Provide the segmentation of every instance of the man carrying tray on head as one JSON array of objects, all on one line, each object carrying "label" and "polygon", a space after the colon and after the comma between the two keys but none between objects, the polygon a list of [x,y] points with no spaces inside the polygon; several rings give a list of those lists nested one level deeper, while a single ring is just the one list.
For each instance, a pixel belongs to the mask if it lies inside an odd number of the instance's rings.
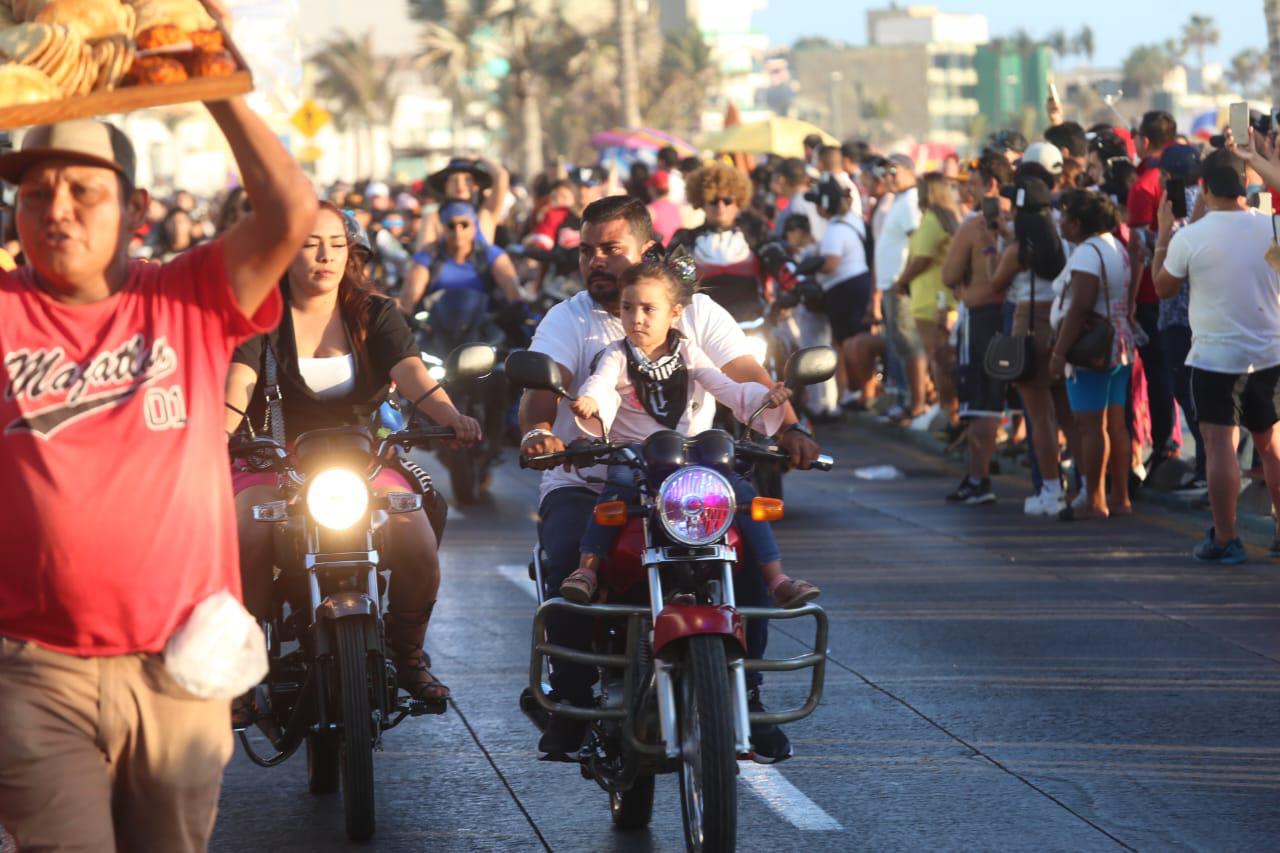
[{"label": "man carrying tray on head", "polygon": [[240,340],[275,327],[282,311],[277,283],[315,220],[317,205],[310,183],[264,122],[238,98],[206,105],[234,153],[253,210],[226,234],[163,265],[129,261],[129,237],[145,218],[149,194],[135,186],[134,150],[125,134],[102,121],[78,120],[29,129],[19,150],[0,157],[0,178],[17,186],[16,223],[27,265],[0,277],[0,612],[0,819],[22,850],[200,851],[212,832],[221,776],[232,749],[228,699],[198,697],[180,686],[177,655],[161,655],[174,633],[201,624],[189,618],[198,604],[223,592],[240,598],[235,525],[224,434],[223,391],[231,353]]}]

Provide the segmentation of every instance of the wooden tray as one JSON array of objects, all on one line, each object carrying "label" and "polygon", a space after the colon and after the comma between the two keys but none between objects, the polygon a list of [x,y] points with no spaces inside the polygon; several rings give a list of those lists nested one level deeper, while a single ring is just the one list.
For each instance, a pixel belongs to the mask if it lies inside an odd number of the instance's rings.
[{"label": "wooden tray", "polygon": [[253,90],[252,76],[242,55],[231,39],[222,21],[213,16],[222,34],[225,47],[241,70],[226,76],[190,78],[179,83],[124,86],[113,90],[40,103],[18,105],[0,109],[0,131],[74,119],[129,112],[141,109],[182,103],[224,100]]}]

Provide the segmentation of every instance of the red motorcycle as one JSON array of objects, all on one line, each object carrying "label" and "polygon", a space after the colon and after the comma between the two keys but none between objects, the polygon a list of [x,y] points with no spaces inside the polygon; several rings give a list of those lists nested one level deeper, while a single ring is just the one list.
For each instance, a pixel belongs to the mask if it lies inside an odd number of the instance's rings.
[{"label": "red motorcycle", "polygon": [[[679,773],[685,841],[689,851],[732,851],[736,845],[737,760],[751,757],[750,723],[787,723],[809,716],[821,700],[829,628],[824,610],[813,604],[794,609],[737,607],[732,579],[738,567],[736,512],[749,512],[757,521],[782,518],[782,500],[756,497],[750,507],[738,507],[728,475],[758,462],[783,463],[788,458],[776,448],[735,440],[722,430],[710,430],[690,439],[674,431],[659,431],[639,445],[579,440],[562,452],[520,459],[523,468],[533,461],[567,463],[584,470],[602,464],[632,467],[637,487],[634,499],[599,504],[594,511],[597,523],[624,528],[600,575],[600,602],[582,606],[557,597],[543,600],[543,554],[535,547],[531,571],[540,602],[534,618],[529,686],[521,697],[522,709],[542,727],[549,712],[591,722],[590,733],[577,757],[584,777],[596,781],[610,796],[613,822],[621,829],[644,828],[651,818],[656,774]],[[813,618],[815,630],[812,652],[785,660],[748,659],[744,626],[747,619],[796,619]],[[811,669],[808,697],[800,707],[772,712],[750,712],[746,682],[747,671],[792,671]],[[600,668],[600,694],[592,708],[558,702],[546,685],[547,666],[552,658]],[[506,374],[515,384],[567,396],[555,363],[544,354],[520,351],[507,358]],[[835,370],[835,352],[828,347],[798,351],[787,363],[785,377],[792,388],[827,380]],[[549,643],[546,634],[546,617],[557,612],[594,618],[595,630],[590,652]],[[829,471],[834,462],[824,455],[813,467]]]}]

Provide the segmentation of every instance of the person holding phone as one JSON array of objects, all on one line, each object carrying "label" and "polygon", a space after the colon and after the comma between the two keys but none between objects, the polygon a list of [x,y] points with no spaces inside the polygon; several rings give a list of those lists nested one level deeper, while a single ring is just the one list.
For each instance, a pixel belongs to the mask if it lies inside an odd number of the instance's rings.
[{"label": "person holding phone", "polygon": [[[1235,523],[1241,476],[1236,450],[1241,425],[1252,434],[1256,450],[1261,457],[1273,507],[1280,507],[1280,275],[1269,261],[1275,241],[1274,219],[1247,206],[1243,159],[1232,150],[1221,149],[1205,158],[1200,172],[1206,215],[1176,233],[1171,200],[1163,198],[1159,209],[1159,232],[1152,263],[1155,286],[1162,297],[1174,296],[1185,281],[1190,284],[1189,317],[1193,343],[1186,360],[1191,369],[1191,384],[1207,457],[1208,490],[1214,524],[1192,554],[1197,560],[1229,566],[1248,559]],[[1279,534],[1271,543],[1270,554],[1280,556]],[[1250,160],[1257,157],[1251,145],[1243,149]]]},{"label": "person holding phone", "polygon": [[[1176,294],[1160,300],[1158,325],[1159,333],[1163,335],[1176,401],[1182,410],[1195,443],[1195,470],[1184,477],[1173,491],[1187,495],[1202,494],[1207,490],[1205,453],[1191,392],[1191,370],[1186,363],[1192,339],[1189,315],[1189,284],[1184,281]],[[1160,163],[1166,197],[1170,200],[1175,232],[1193,220],[1190,213],[1197,210],[1201,196],[1199,184],[1200,158],[1195,148],[1187,145],[1172,145],[1163,152]]]},{"label": "person holding phone", "polygon": [[1162,111],[1150,111],[1143,116],[1135,142],[1140,160],[1136,179],[1127,196],[1128,224],[1131,230],[1129,243],[1130,265],[1136,302],[1134,316],[1148,342],[1138,347],[1147,384],[1151,425],[1152,453],[1147,462],[1148,475],[1156,466],[1177,455],[1178,447],[1172,442],[1176,414],[1172,375],[1163,337],[1159,331],[1159,300],[1152,282],[1151,257],[1155,244],[1158,202],[1163,192],[1160,165],[1164,151],[1176,141],[1177,127],[1172,115]]}]

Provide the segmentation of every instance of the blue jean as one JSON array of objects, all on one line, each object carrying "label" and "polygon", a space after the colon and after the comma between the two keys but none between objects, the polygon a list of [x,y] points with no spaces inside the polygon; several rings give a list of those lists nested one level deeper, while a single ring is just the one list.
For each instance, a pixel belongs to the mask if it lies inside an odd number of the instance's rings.
[{"label": "blue jean", "polygon": [[1153,458],[1176,454],[1178,447],[1172,442],[1176,413],[1173,381],[1170,362],[1165,345],[1165,337],[1158,328],[1159,304],[1138,304],[1136,313],[1138,322],[1149,338],[1148,343],[1139,349],[1147,382],[1151,427]]},{"label": "blue jean", "polygon": [[[593,517],[598,495],[587,487],[564,487],[550,492],[541,502],[538,529],[540,544],[547,557],[544,567],[544,597],[558,596],[560,584],[578,567],[582,540]],[[742,606],[771,607],[768,589],[751,544],[744,540],[740,549],[738,570],[734,578],[735,599]],[[571,701],[585,703],[597,678],[597,668],[553,659],[550,680],[553,689],[562,697]],[[592,619],[558,612],[548,616],[547,623],[548,641],[579,650],[589,650],[593,631]],[[763,658],[768,642],[768,620],[748,620],[746,628],[747,653],[750,658]],[[758,686],[763,679],[760,672],[747,673],[748,686]]]},{"label": "blue jean", "polygon": [[1204,447],[1199,428],[1199,422],[1191,390],[1191,379],[1192,369],[1185,364],[1191,345],[1192,335],[1189,326],[1168,326],[1163,333],[1165,337],[1166,353],[1171,369],[1174,395],[1185,416],[1189,430],[1195,442],[1195,479],[1206,480],[1206,460]]}]

